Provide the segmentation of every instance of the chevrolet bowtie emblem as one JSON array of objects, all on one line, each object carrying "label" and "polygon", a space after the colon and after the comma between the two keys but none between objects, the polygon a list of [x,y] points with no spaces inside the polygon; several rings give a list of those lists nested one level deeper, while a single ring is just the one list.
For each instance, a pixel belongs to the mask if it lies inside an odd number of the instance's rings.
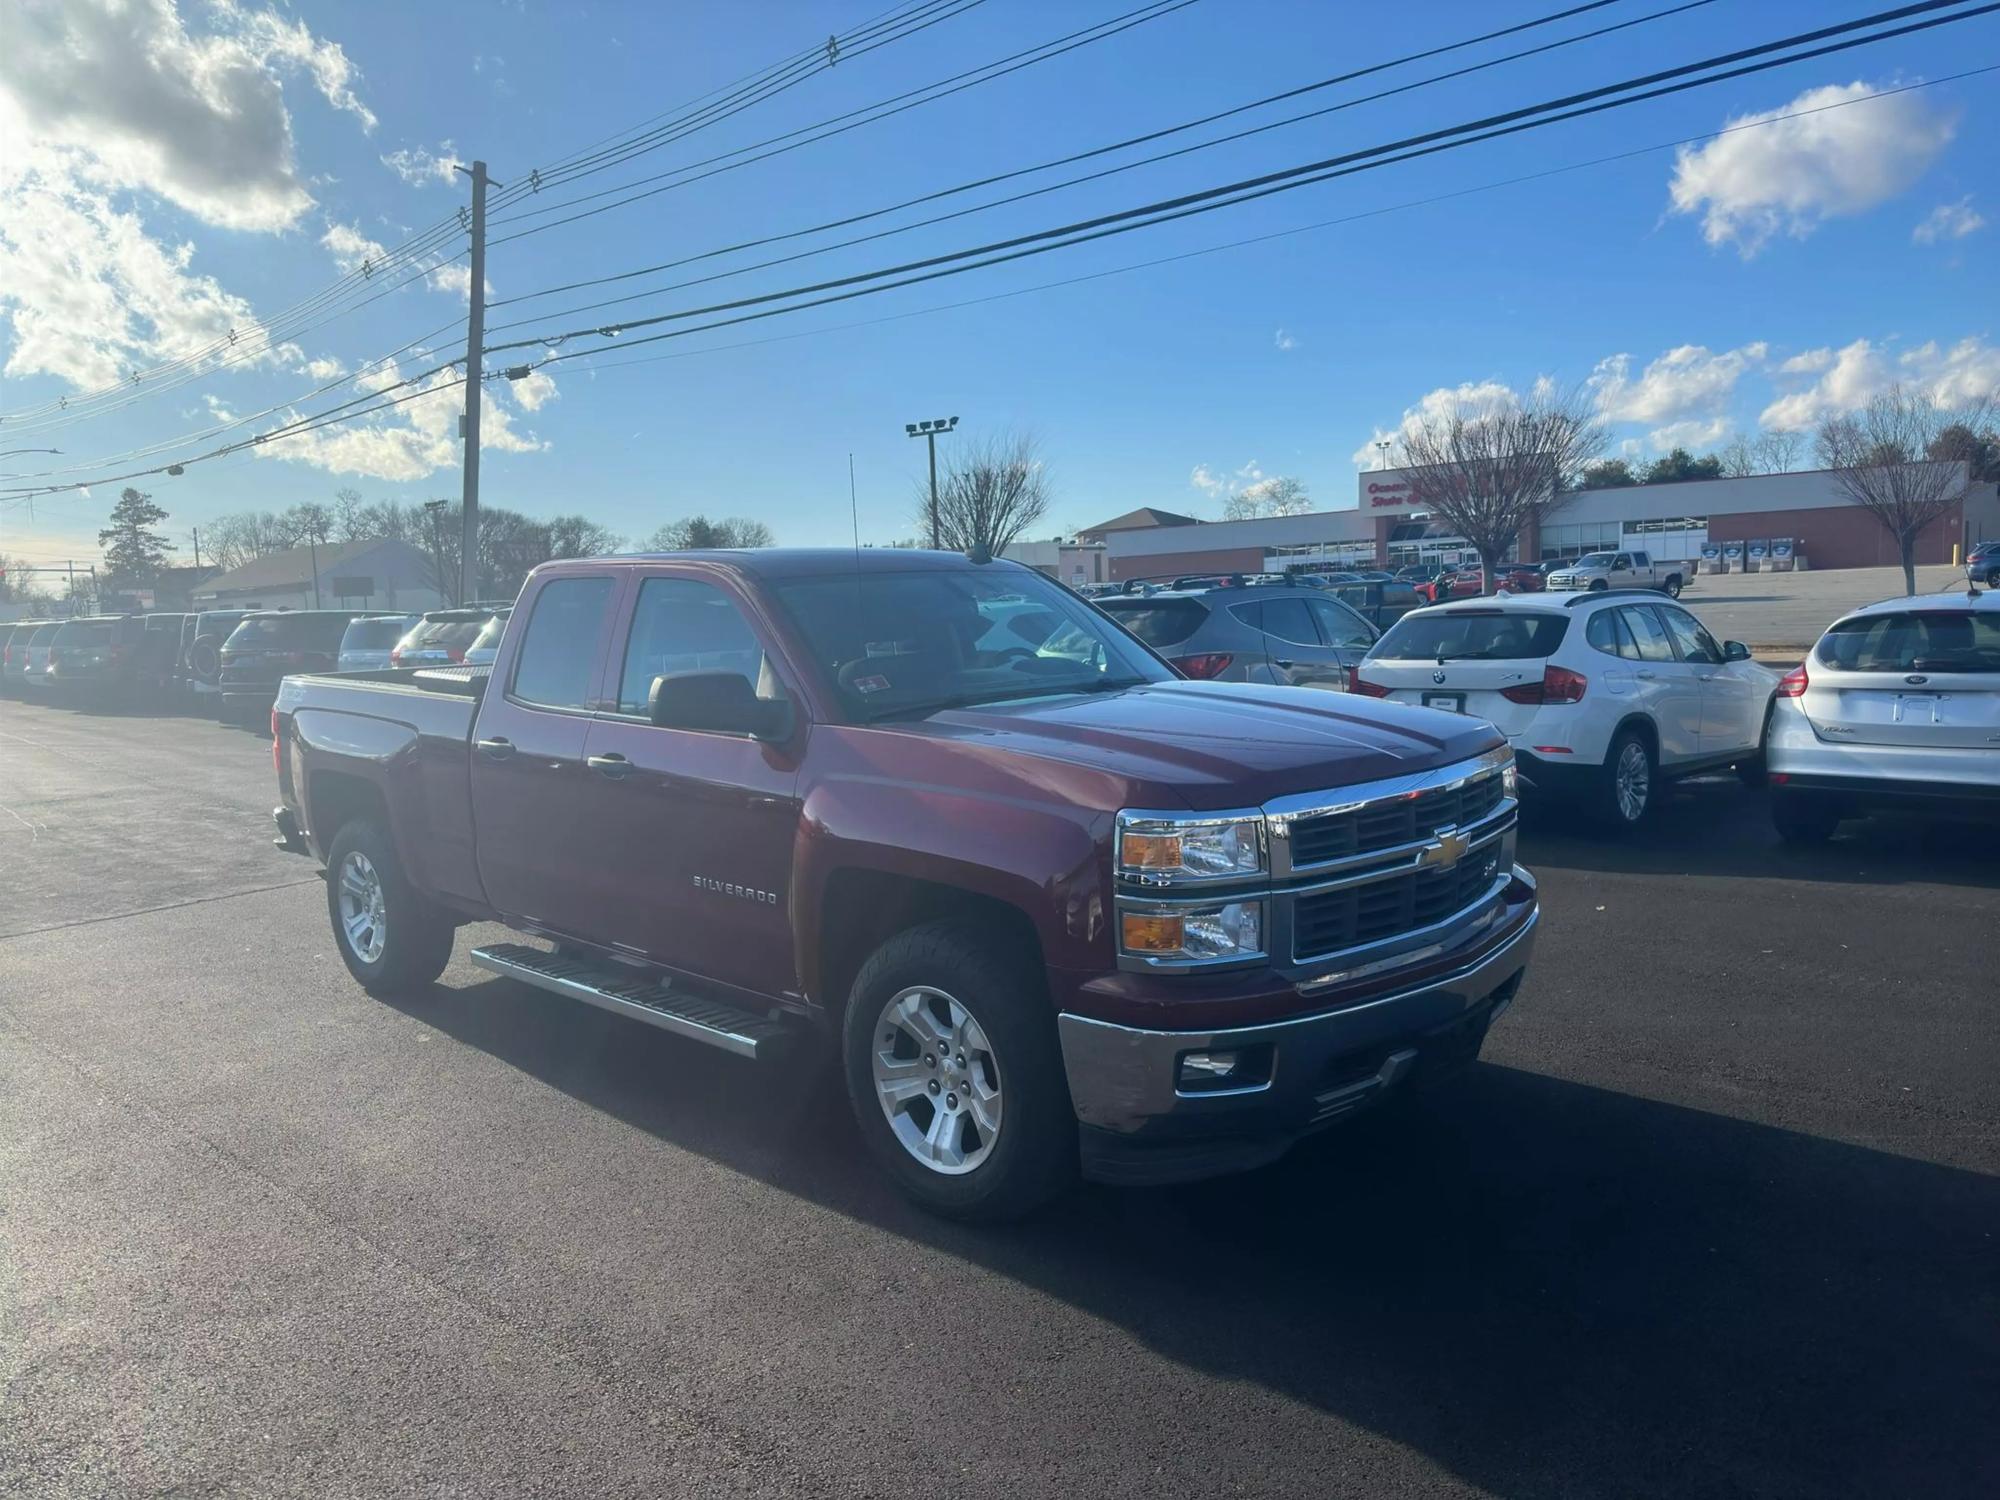
[{"label": "chevrolet bowtie emblem", "polygon": [[1452,829],[1438,831],[1433,841],[1424,847],[1418,854],[1417,865],[1420,869],[1450,870],[1470,850],[1471,842],[1469,837]]}]

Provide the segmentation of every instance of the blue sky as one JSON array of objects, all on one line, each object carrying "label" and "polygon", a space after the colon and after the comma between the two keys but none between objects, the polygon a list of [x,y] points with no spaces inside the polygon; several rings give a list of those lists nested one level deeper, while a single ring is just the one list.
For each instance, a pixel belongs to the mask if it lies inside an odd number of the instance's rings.
[{"label": "blue sky", "polygon": [[[924,454],[903,423],[956,414],[970,437],[1022,430],[1038,439],[1059,496],[1048,535],[1145,503],[1214,517],[1232,490],[1293,474],[1327,507],[1353,503],[1356,460],[1418,405],[1555,380],[1590,383],[1622,448],[1640,457],[1680,439],[1700,449],[1760,423],[1801,427],[1900,378],[1961,396],[2000,385],[1994,294],[2000,194],[1994,187],[1996,73],[1878,98],[1902,86],[2000,62],[2000,17],[1989,17],[997,268],[784,318],[556,365],[490,401],[484,498],[535,514],[581,510],[634,538],[693,510],[761,516],[788,543],[848,539],[847,455],[854,454],[864,541],[907,536]],[[154,463],[213,445],[174,439],[299,397],[463,314],[460,290],[425,280],[231,367],[132,388],[132,400],[87,419],[31,414],[312,296],[359,259],[452,212],[466,194],[436,163],[479,154],[505,182],[880,15],[880,3],[256,5],[250,1],[29,3],[0,22],[0,448],[59,445],[65,457],[0,459],[0,473],[33,472],[155,447]],[[487,279],[500,299],[801,227],[1129,136],[1557,8],[1553,1],[1401,6],[1202,0],[1104,41],[848,134],[493,249]],[[1338,153],[1864,13],[1870,5],[1721,0],[1674,17],[987,213],[609,310],[547,320],[582,294],[496,309],[490,321],[536,320],[493,339],[764,291],[980,243]],[[1138,4],[987,0],[916,35],[846,61],[722,123],[540,200],[617,185],[811,124],[1114,17]],[[351,485],[371,499],[457,494],[451,394],[144,483],[184,530],[230,510],[286,507]],[[117,486],[0,507],[0,552],[42,558],[90,552]],[[1627,3],[1175,138],[1180,145],[1667,7],[1672,0]],[[1803,118],[1484,191],[1465,190],[1703,134],[1746,116],[1808,109]],[[1348,222],[1063,287],[999,295],[1343,217]],[[448,331],[394,366],[408,376],[458,351]],[[292,409],[310,414],[356,394],[339,386]]]}]

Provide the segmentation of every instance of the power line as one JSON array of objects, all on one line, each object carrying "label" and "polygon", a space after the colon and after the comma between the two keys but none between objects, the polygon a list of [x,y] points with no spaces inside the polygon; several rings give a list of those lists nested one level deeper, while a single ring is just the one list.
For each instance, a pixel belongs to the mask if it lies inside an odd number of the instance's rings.
[{"label": "power line", "polygon": [[[386,295],[379,292],[313,324],[276,333],[277,328],[335,305],[367,287],[378,276],[435,251],[462,229],[463,210],[418,232],[379,257],[371,257],[327,287],[275,315],[230,332],[191,352],[132,374],[118,383],[0,416],[8,430],[39,430],[117,411],[157,391],[181,388],[193,378],[264,357],[272,350]],[[985,0],[920,0],[916,4],[887,12],[833,40],[832,50],[819,45],[749,77],[755,83],[806,58],[815,60],[804,76],[790,78],[783,88],[835,64],[843,44],[866,40],[862,53],[910,35],[980,4]],[[497,201],[508,202],[539,191],[545,179],[533,171]],[[462,251],[432,263],[387,289],[394,291],[451,264],[466,253]],[[690,129],[724,118],[783,89],[775,88]],[[878,34],[914,19],[923,22],[889,37]],[[582,157],[574,155],[550,169],[557,172],[568,170]],[[187,369],[189,378],[165,384],[162,377]],[[216,361],[211,357],[242,345],[244,353]],[[122,395],[107,405],[94,404]],[[857,55],[850,46],[844,55]]]},{"label": "power line", "polygon": [[[1960,0],[1923,0],[1833,27],[1819,29],[1371,147],[1023,235],[794,288],[614,324],[578,328],[486,346],[486,354],[539,346],[553,347],[572,337],[616,336],[630,330],[882,281],[912,272],[929,272],[891,283],[901,287],[1240,204],[1385,164],[1384,157],[1399,162],[1757,73],[2000,10],[2000,1],[1775,58],[1767,54],[1893,19],[1934,11]],[[1762,56],[1763,60],[1701,78],[1686,77],[1741,59]],[[850,292],[815,303],[843,300],[859,293]],[[1643,86],[1678,79],[1655,89]]]},{"label": "power line", "polygon": [[[1605,163],[1628,159],[1640,155],[1716,138],[1747,129],[1759,128],[1785,120],[1797,118],[1893,95],[1930,87],[1968,77],[2000,71],[2000,64],[1995,64],[1891,89],[1860,98],[1839,101],[1810,109],[1795,111],[1758,120],[1744,122],[1715,131],[1596,158],[1583,162],[1514,177],[1491,183],[1431,196],[1427,198],[1312,224],[1278,231],[1172,255],[1043,284],[1033,287],[1023,288],[927,309],[917,309],[907,312],[836,327],[856,327],[928,314],[1024,294],[1035,291],[1076,284],[1136,270],[1219,252],[1223,250],[1266,241],[1329,226],[1423,205],[1447,200],[1495,188],[1536,180]],[[1612,108],[1618,108],[1648,99],[1697,87],[1731,78],[1760,72],[1793,63],[1910,33],[1993,12],[2000,9],[2000,0],[1946,16],[1937,17],[1920,23],[1849,40],[1780,58],[1771,58],[1761,62],[1707,78],[1684,81],[1668,88],[1656,89],[1648,93],[1594,105],[1589,108],[1576,110],[1564,115],[1512,124],[1505,128],[1492,130],[1470,139],[1450,141],[1440,144],[1432,144],[1420,150],[1408,151],[1392,160],[1396,162],[1405,161],[1472,143],[1547,125]],[[419,382],[458,362],[454,361],[411,377],[370,395],[311,416],[263,434],[250,441],[228,445],[213,452],[179,460],[176,465],[165,465],[128,474],[110,476],[83,483],[41,487],[30,491],[16,491],[8,492],[23,497],[12,502],[17,505],[40,494],[80,490],[91,484],[110,484],[133,478],[146,477],[188,464],[250,451],[264,444],[340,422],[356,420],[415,399],[455,388],[464,382],[463,376],[436,386],[391,399],[377,401],[358,410],[348,409],[387,393]],[[1054,248],[1066,248],[1068,244],[1083,243],[1087,239],[1101,238],[1104,234],[1094,234],[1068,241],[1062,245],[1045,246],[1010,255],[1000,256],[973,266],[963,265],[921,276],[912,277],[889,286],[876,286],[857,291],[852,291],[789,307],[769,309],[748,315],[720,320],[713,323],[662,333],[619,346],[605,345],[597,348],[550,354],[535,362],[532,369],[577,358],[594,357],[613,351],[685,336],[718,328],[806,310],[810,308],[912,284],[1008,261]],[[1305,185],[1294,181],[1268,188],[1264,191],[1225,203],[1208,203],[1167,217],[1183,217],[1221,207],[1233,206],[1235,202],[1249,201],[1249,197],[1264,196],[1270,192],[1286,190],[1288,186]],[[723,349],[744,347],[754,344],[780,341],[784,338],[808,336],[813,333],[836,331],[835,327],[821,330],[806,330],[798,334],[781,336],[777,339],[756,340],[734,345],[716,346],[709,349],[688,351],[688,354],[719,352]],[[1393,163],[1389,161],[1375,160],[1360,165],[1350,166],[1343,170],[1325,173],[1310,180],[1322,181]],[[686,355],[653,356],[649,359],[614,361],[599,368],[616,368],[626,364],[646,363],[661,358],[686,357]],[[1913,12],[1937,9],[1938,5],[1904,7],[1887,15],[1892,18],[1907,15]],[[1763,49],[1750,49],[1754,51],[1795,44],[1801,38],[1793,38],[1783,42],[1769,44]],[[1884,17],[1875,17],[1851,24],[1855,26],[1873,24]],[[1533,112],[1548,106],[1537,106],[1521,111],[1510,112],[1515,115]],[[1150,224],[1126,225],[1125,228],[1150,227]],[[1804,34],[1808,38],[1825,35],[1825,32]],[[1708,64],[1692,64],[1690,68],[1698,69]],[[1123,228],[1105,231],[1111,233],[1123,232]],[[507,371],[508,376],[516,375],[521,371]],[[1166,216],[1150,222],[1166,222]],[[1630,86],[1629,82],[1625,85],[1607,86],[1615,88]],[[1592,91],[1599,94],[1605,90]],[[1668,72],[1687,71],[1683,69]]]},{"label": "power line", "polygon": [[[1197,0],[1155,0],[1141,9],[911,91],[764,141],[646,178],[523,213],[496,219],[496,223],[512,222],[592,200],[665,177],[676,176],[769,146],[775,148],[688,179],[694,181],[775,157],[1001,78],[1192,5]],[[496,245],[550,230],[687,185],[675,181],[600,206],[495,238]]]},{"label": "power line", "polygon": [[1600,9],[1624,0],[1594,0],[1502,29],[1401,56],[1281,92],[1199,118],[1031,166],[989,176],[925,194],[882,208],[778,235],[767,236],[667,262],[600,277],[587,278],[492,302],[494,308],[574,290],[615,282],[674,268],[699,260],[850,225],[949,196],[1143,144],[1276,103],[1419,61]]},{"label": "power line", "polygon": [[[1680,4],[1611,25],[1521,50],[1310,111],[939,215],[701,277],[495,325],[495,332],[525,325],[545,317],[561,317],[656,296],[869,243],[1042,196],[1444,82],[1709,5],[1715,0],[1685,0]],[[903,203],[748,243],[768,245],[879,217],[913,205],[950,196],[987,183],[1002,181],[1121,149],[1132,142],[1124,142],[927,194]],[[569,285],[590,285],[619,281],[728,254],[747,245],[702,252],[672,262]],[[1398,59],[1274,97],[1289,97],[1394,66],[1410,59]],[[1156,139],[1191,128],[1180,124],[1135,140]],[[538,291],[505,300],[515,303],[550,294]],[[1222,112],[1225,117],[1257,106],[1253,104]],[[1434,52],[1470,45],[1467,41]]]},{"label": "power line", "polygon": [[[590,366],[594,372],[733,351],[888,324],[1079,285],[1424,207],[1718,139],[1722,137],[2000,71],[1998,63],[1804,109],[1760,117],[1710,131],[1326,219],[1068,277],[941,304],[761,338],[628,359],[604,359]],[[601,357],[631,346],[605,346],[537,360],[533,368],[560,360]]]}]

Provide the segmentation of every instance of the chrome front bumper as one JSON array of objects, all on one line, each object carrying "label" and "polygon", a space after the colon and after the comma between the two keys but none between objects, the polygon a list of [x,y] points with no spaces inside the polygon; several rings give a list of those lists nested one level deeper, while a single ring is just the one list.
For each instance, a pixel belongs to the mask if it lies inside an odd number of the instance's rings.
[{"label": "chrome front bumper", "polygon": [[[1057,1019],[1067,1078],[1081,1128],[1085,1174],[1102,1181],[1151,1182],[1182,1180],[1252,1167],[1280,1156],[1299,1137],[1356,1111],[1394,1088],[1474,1058],[1490,1023],[1510,1005],[1533,950],[1540,912],[1532,897],[1511,934],[1460,969],[1313,1015],[1239,1028],[1196,1031],[1153,1030],[1120,1025],[1066,1012]],[[1264,1060],[1259,1081],[1239,1088],[1194,1091],[1181,1087],[1181,1062],[1189,1053],[1249,1052]],[[1517,869],[1515,877],[1532,891],[1532,877]]]}]

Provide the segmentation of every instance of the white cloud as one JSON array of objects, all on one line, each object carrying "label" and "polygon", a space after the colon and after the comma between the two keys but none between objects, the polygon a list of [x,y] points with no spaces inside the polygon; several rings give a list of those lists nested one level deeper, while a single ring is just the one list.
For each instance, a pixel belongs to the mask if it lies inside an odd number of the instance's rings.
[{"label": "white cloud", "polygon": [[[1472,418],[1494,410],[1519,406],[1521,394],[1503,382],[1488,380],[1434,389],[1405,411],[1399,423],[1392,429],[1374,428],[1369,439],[1353,453],[1352,462],[1364,469],[1375,467],[1383,458],[1377,444],[1399,442],[1404,435],[1417,429],[1426,419],[1459,414]],[[1548,388],[1548,377],[1538,378],[1534,389],[1539,394]],[[1392,448],[1389,461],[1395,461]]]},{"label": "white cloud", "polygon": [[50,181],[34,176],[0,190],[0,309],[10,316],[13,338],[3,370],[10,377],[48,373],[82,390],[108,387],[166,354],[204,347],[242,327],[245,338],[229,352],[257,355],[264,335],[253,330],[254,309],[208,276],[192,272],[193,246],[165,244],[149,236],[137,215],[115,209],[107,195],[58,176]]},{"label": "white cloud", "polygon": [[1298,346],[1297,338],[1285,329],[1281,327],[1275,330],[1274,339],[1274,345],[1280,351],[1292,351]]},{"label": "white cloud", "polygon": [[345,368],[339,360],[334,358],[309,359],[303,367],[307,375],[316,380],[327,381],[335,378],[345,373]]},{"label": "white cloud", "polygon": [[290,226],[312,203],[298,172],[282,81],[287,73],[306,71],[327,100],[372,127],[375,119],[353,92],[354,71],[338,44],[316,40],[302,23],[212,0],[209,9],[217,29],[198,37],[187,30],[173,0],[80,0],[64,6],[15,0],[0,8],[0,180],[10,179],[58,154],[80,178],[96,187],[156,192],[211,225],[266,231]]},{"label": "white cloud", "polygon": [[[263,458],[303,463],[332,473],[397,482],[414,481],[459,465],[460,451],[457,428],[465,397],[451,370],[442,370],[420,383],[418,397],[352,422],[336,423],[266,444],[254,450]],[[516,426],[517,409],[504,397],[508,382],[490,383],[482,410],[481,452],[521,453],[543,451],[549,446]],[[539,371],[512,386],[521,410],[535,410],[555,395],[554,381]],[[406,378],[394,363],[355,379],[356,387],[367,391],[384,390]],[[275,428],[298,420],[303,414],[289,411],[272,423]],[[528,399],[519,399],[520,387],[536,382]]]},{"label": "white cloud", "polygon": [[[1776,120],[1753,130],[1736,129],[1701,146],[1680,148],[1669,190],[1674,212],[1702,215],[1704,237],[1712,246],[1734,243],[1746,260],[1780,232],[1803,239],[1828,218],[1860,214],[1909,189],[1955,134],[1956,121],[1915,94],[1883,95],[1859,82],[1809,89],[1778,109],[1729,119],[1729,127]],[[1774,117],[1809,110],[1823,111],[1787,120]],[[1845,108],[1826,108],[1862,99],[1872,102]]]},{"label": "white cloud", "polygon": [[387,249],[354,226],[330,221],[319,242],[329,252],[343,274],[354,272],[364,266],[378,264],[388,253]]},{"label": "white cloud", "polygon": [[382,155],[379,159],[407,184],[415,186],[455,182],[462,159],[458,157],[450,140],[445,140],[434,153],[424,147],[404,148]]},{"label": "white cloud", "polygon": [[356,72],[339,45],[317,39],[303,23],[227,0],[208,0],[205,33],[190,32],[174,0],[12,0],[0,6],[0,316],[12,323],[7,374],[48,373],[82,388],[107,385],[138,369],[226,340],[216,355],[249,364],[300,362],[300,350],[267,348],[249,303],[193,269],[195,246],[149,235],[136,198],[164,199],[206,225],[269,234],[292,227],[314,201],[296,164],[284,83],[303,74],[329,103],[371,129],[375,119],[355,92]]},{"label": "white cloud", "polygon": [[1793,431],[1809,429],[1826,416],[1857,410],[1896,383],[1931,393],[1950,405],[1963,405],[2000,392],[2000,348],[1981,337],[1966,337],[1947,347],[1931,341],[1892,356],[1889,350],[1862,337],[1841,348],[1810,351],[1781,366],[1781,373],[1818,373],[1819,378],[1805,387],[1782,394],[1762,411],[1760,421],[1766,427]]},{"label": "white cloud", "polygon": [[1214,470],[1203,464],[1196,464],[1190,475],[1190,485],[1211,498],[1228,498],[1268,482],[1269,478],[1253,458],[1232,472]]},{"label": "white cloud", "polygon": [[525,410],[531,412],[536,411],[559,394],[554,379],[541,370],[532,370],[528,375],[510,383],[511,392],[516,402]]},{"label": "white cloud", "polygon": [[1678,447],[1694,451],[1708,448],[1719,442],[1731,429],[1731,423],[1725,415],[1708,419],[1692,419],[1676,422],[1654,429],[1647,434],[1646,445],[1656,452],[1666,452]]},{"label": "white cloud", "polygon": [[1760,341],[1718,354],[1701,345],[1682,345],[1652,360],[1635,379],[1630,373],[1631,355],[1620,353],[1600,362],[1586,383],[1607,420],[1664,423],[1711,412],[1727,402],[1744,372],[1763,363],[1769,348]]},{"label": "white cloud", "polygon": [[1914,227],[1911,237],[1915,243],[1929,245],[1944,240],[1962,239],[1984,227],[1987,221],[1972,205],[1970,194],[1954,202],[1937,205],[1928,216]]}]

